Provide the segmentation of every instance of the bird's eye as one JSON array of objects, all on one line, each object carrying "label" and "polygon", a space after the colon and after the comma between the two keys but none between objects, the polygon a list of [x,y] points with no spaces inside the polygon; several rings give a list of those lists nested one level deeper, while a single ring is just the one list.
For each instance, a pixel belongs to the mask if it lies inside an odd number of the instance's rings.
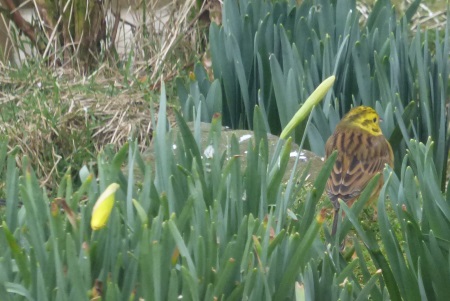
[{"label": "bird's eye", "polygon": [[373,122],[376,123],[377,122],[377,118],[375,118],[377,117],[373,118]]}]

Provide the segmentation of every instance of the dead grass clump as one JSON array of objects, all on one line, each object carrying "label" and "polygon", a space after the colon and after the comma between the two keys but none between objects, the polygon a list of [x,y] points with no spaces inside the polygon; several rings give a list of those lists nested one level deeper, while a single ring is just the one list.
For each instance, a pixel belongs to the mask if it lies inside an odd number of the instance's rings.
[{"label": "dead grass clump", "polygon": [[[419,28],[426,28],[429,30],[437,28],[440,29],[444,29],[447,21],[447,12],[444,1],[440,4],[437,0],[432,3],[426,3],[425,4],[423,0],[419,5],[416,12],[412,18],[412,23],[411,28],[413,31]],[[374,1],[361,1],[356,4],[358,10],[361,15],[361,22],[365,22],[367,20],[370,13],[374,5]],[[401,13],[401,15],[405,13],[407,9],[411,6],[414,0],[408,0],[404,1],[392,0],[392,2],[397,11]]]},{"label": "dead grass clump", "polygon": [[[0,93],[0,103],[3,103],[2,120],[0,127],[0,135],[8,137],[10,149],[17,147],[20,151],[17,159],[20,167],[22,154],[28,156],[42,184],[53,188],[62,174],[72,165],[74,172],[90,160],[95,160],[98,153],[108,144],[113,144],[116,150],[131,138],[137,139],[140,150],[149,148],[152,136],[151,106],[154,106],[153,98],[159,97],[150,91],[132,86],[128,88],[117,84],[117,76],[115,82],[104,78],[95,80],[95,88],[88,89],[85,78],[69,81],[62,79],[57,80],[53,86],[47,84],[36,84],[27,87],[19,82],[13,84],[8,82],[9,87]],[[3,80],[0,75],[0,86]]]},{"label": "dead grass clump", "polygon": [[[98,58],[99,66],[88,76],[77,57],[80,45],[71,35],[62,36],[56,31],[49,31],[49,24],[36,8],[43,3],[33,0],[30,7],[38,14],[31,22],[34,30],[44,29],[42,33],[48,43],[44,52],[33,51],[33,43],[17,29],[18,24],[8,27],[8,35],[13,43],[13,51],[18,62],[18,69],[14,64],[0,63],[0,103],[2,107],[0,114],[0,135],[8,137],[10,149],[17,147],[21,155],[16,157],[20,167],[22,154],[28,156],[42,184],[54,189],[63,173],[71,166],[74,173],[83,165],[93,161],[106,144],[113,144],[116,150],[131,137],[136,138],[141,149],[148,149],[152,136],[152,124],[150,107],[154,106],[153,99],[159,100],[159,89],[162,78],[168,84],[168,94],[171,90],[169,81],[191,67],[196,58],[201,57],[206,47],[206,29],[210,23],[202,21],[213,6],[208,3],[214,3],[214,18],[220,11],[220,0],[204,1],[202,7],[197,7],[195,0],[182,1],[172,0],[133,1],[134,10],[130,9],[126,17],[122,10],[113,7],[117,2],[105,2],[107,35]],[[125,27],[132,29],[132,39],[127,42],[121,33]],[[58,18],[54,28],[61,22],[69,21]],[[61,43],[61,39],[70,43]]]},{"label": "dead grass clump", "polygon": [[[194,0],[146,0],[140,1],[132,0],[104,1],[87,4],[81,0],[70,1],[65,4],[32,0],[23,6],[28,12],[15,6],[12,0],[7,0],[10,5],[2,8],[3,18],[10,19],[7,37],[11,42],[15,59],[19,65],[28,64],[27,60],[31,58],[45,62],[49,67],[74,69],[81,74],[87,74],[101,68],[104,62],[108,62],[110,67],[119,66],[127,68],[126,72],[137,77],[146,76],[158,87],[161,79],[167,81],[189,67],[202,56],[206,49],[207,39],[207,32],[211,19],[217,20],[221,10],[221,0],[198,1]],[[102,29],[91,28],[92,16],[96,11],[100,17]],[[78,11],[78,4],[86,8]]]}]

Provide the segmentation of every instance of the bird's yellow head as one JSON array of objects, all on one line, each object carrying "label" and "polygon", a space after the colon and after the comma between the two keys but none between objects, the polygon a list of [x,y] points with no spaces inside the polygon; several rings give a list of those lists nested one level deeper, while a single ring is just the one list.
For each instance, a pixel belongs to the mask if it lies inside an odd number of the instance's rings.
[{"label": "bird's yellow head", "polygon": [[371,134],[371,135],[378,136],[383,134],[379,125],[380,118],[376,111],[373,108],[365,106],[360,106],[355,108],[354,108],[344,116],[340,123],[342,125],[348,125],[352,126],[357,127]]}]

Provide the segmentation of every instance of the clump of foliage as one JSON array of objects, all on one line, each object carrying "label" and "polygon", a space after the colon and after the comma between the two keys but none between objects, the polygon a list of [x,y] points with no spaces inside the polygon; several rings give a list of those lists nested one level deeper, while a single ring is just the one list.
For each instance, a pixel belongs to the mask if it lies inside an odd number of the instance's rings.
[{"label": "clump of foliage", "polygon": [[[305,147],[320,155],[324,155],[324,145],[339,120],[352,106],[363,105],[374,107],[384,120],[382,127],[384,133],[389,139],[396,156],[396,171],[400,170],[400,164],[409,147],[410,138],[426,143],[429,136],[435,141],[434,154],[442,189],[445,183],[449,143],[447,101],[448,103],[450,63],[448,57],[450,50],[450,24],[435,29],[434,34],[418,29],[414,32],[410,31],[411,21],[421,1],[416,1],[399,17],[389,0],[378,0],[364,22],[360,25],[360,17],[355,1],[348,0],[336,1],[304,1],[299,6],[291,1],[226,1],[223,7],[223,27],[211,24],[209,36],[213,71],[215,79],[211,82],[201,64],[195,67],[195,77],[186,88],[182,81],[178,82],[178,92],[184,114],[188,118],[192,118],[193,108],[201,107],[203,121],[209,121],[215,112],[222,112],[225,125],[234,128],[253,128],[253,107],[258,104],[263,112],[265,122],[272,134],[279,134],[310,93],[326,78],[332,75],[337,76],[333,91],[313,114],[312,124],[306,132],[308,136]],[[298,143],[305,132],[305,122],[292,134]]]},{"label": "clump of foliage", "polygon": [[[145,163],[133,141],[115,154],[99,153],[97,175],[87,165],[78,173],[83,185],[74,191],[73,178],[68,173],[60,184],[56,198],[50,200],[27,163],[21,171],[17,169],[14,156],[7,155],[5,143],[0,149],[1,172],[6,182],[6,208],[0,232],[0,292],[4,300],[40,299],[51,300],[83,300],[100,296],[105,300],[152,299],[160,300],[197,299],[259,300],[269,298],[280,300],[290,299],[351,300],[357,299],[388,300],[413,300],[446,298],[445,280],[450,272],[448,228],[450,224],[449,192],[441,192],[432,153],[433,143],[425,145],[412,141],[410,153],[402,163],[402,172],[398,178],[390,171],[385,171],[386,183],[379,198],[379,241],[373,231],[362,226],[357,217],[368,200],[377,178],[364,191],[358,202],[350,209],[341,204],[348,217],[341,223],[336,237],[332,238],[324,221],[326,213],[317,206],[335,158],[330,156],[305,198],[292,210],[297,194],[304,182],[307,170],[298,178],[294,169],[287,183],[282,182],[290,154],[290,139],[286,142],[280,140],[273,155],[269,156],[264,118],[260,110],[254,111],[255,139],[249,145],[245,156],[241,158],[238,137],[232,138],[229,148],[221,154],[218,150],[222,128],[220,115],[214,119],[209,135],[208,156],[197,140],[201,122],[197,117],[193,133],[177,112],[178,131],[167,131],[165,96],[163,91],[155,140],[155,164]],[[90,223],[92,209],[99,195],[111,183],[117,183],[116,201],[105,228],[91,230]],[[340,252],[340,239],[348,233],[352,224],[364,244],[355,241],[356,258],[348,261]],[[387,201],[392,206],[401,226],[397,236],[393,234],[385,209]],[[369,268],[362,252],[369,253],[373,263],[379,270],[375,272]],[[241,160],[246,160],[246,167],[242,169]]]},{"label": "clump of foliage", "polygon": [[[194,131],[190,130],[181,114],[176,113],[178,131],[173,131],[166,119],[166,94],[162,87],[157,124],[154,131],[154,163],[145,162],[135,141],[130,141],[117,152],[105,151],[98,154],[96,162],[85,166],[78,172],[79,188],[69,171],[62,179],[54,197],[49,198],[47,189],[42,189],[27,157],[21,158],[22,167],[18,170],[14,151],[8,155],[6,143],[0,144],[0,175],[4,181],[5,203],[0,230],[0,294],[4,300],[81,300],[99,298],[106,300],[196,300],[200,299],[255,300],[349,300],[360,299],[383,300],[449,300],[446,280],[450,277],[450,236],[450,194],[443,171],[448,150],[447,117],[444,106],[447,88],[448,62],[442,59],[449,46],[448,40],[435,39],[435,49],[430,52],[426,35],[410,35],[406,28],[407,17],[397,21],[387,1],[379,1],[363,30],[359,28],[352,1],[305,1],[298,7],[286,2],[260,2],[258,6],[249,1],[226,1],[224,8],[224,28],[211,25],[211,46],[222,38],[227,43],[213,51],[224,51],[223,62],[212,62],[217,79],[211,83],[199,65],[188,89],[179,86],[184,115],[194,120]],[[386,180],[378,201],[378,233],[358,220],[377,180],[371,182],[351,209],[342,204],[346,217],[339,225],[336,237],[330,237],[325,210],[318,205],[335,158],[330,157],[305,197],[297,200],[308,170],[299,175],[293,170],[288,181],[283,183],[292,140],[308,136],[309,147],[316,149],[350,105],[350,101],[375,106],[385,120],[385,129],[396,151],[397,173],[387,168],[383,174]],[[301,125],[292,138],[279,141],[273,154],[268,153],[267,131],[277,132],[287,124],[302,100],[327,76],[335,73],[338,82],[321,107],[314,110],[308,123]],[[105,227],[93,231],[90,226],[93,208],[99,196],[111,183],[117,183],[116,201]],[[254,138],[242,156],[238,137],[232,138],[226,151],[219,152],[222,125],[231,123],[253,128]],[[340,253],[340,243],[353,226],[357,235],[353,257]],[[224,114],[214,114],[206,148],[200,144],[201,120],[208,119],[221,107]],[[262,47],[241,50],[249,37]],[[324,23],[344,15],[348,23]],[[247,50],[254,54],[255,60],[242,60]],[[265,58],[257,52],[270,47]],[[290,38],[312,43],[291,43]],[[252,93],[258,96],[257,101],[250,103]],[[293,35],[296,29],[304,36]],[[424,141],[424,132],[431,137]]]}]

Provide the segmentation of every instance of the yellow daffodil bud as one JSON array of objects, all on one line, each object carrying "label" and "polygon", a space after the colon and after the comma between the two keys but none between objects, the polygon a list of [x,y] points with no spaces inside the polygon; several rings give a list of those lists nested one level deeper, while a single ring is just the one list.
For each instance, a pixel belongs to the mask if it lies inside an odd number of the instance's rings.
[{"label": "yellow daffodil bud", "polygon": [[111,213],[115,200],[115,193],[120,186],[116,183],[111,183],[107,188],[100,196],[96,202],[93,208],[91,220],[91,228],[94,230],[99,230],[105,226]]}]

